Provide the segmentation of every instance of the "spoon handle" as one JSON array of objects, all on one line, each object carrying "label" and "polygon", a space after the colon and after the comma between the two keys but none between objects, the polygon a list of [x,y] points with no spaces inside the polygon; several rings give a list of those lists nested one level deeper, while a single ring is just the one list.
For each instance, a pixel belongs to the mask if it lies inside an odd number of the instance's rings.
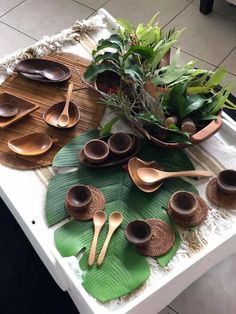
[{"label": "spoon handle", "polygon": [[97,263],[98,267],[99,266],[103,263],[107,250],[110,240],[114,232],[118,226],[114,228],[109,228],[109,230],[105,241],[101,251],[98,258]]},{"label": "spoon handle", "polygon": [[67,94],[66,98],[66,102],[62,113],[60,114],[63,115],[65,114],[68,115],[69,103],[70,103],[71,95],[73,91],[73,85],[75,85],[71,82],[69,85]]},{"label": "spoon handle", "polygon": [[101,230],[102,226],[101,227],[97,227],[95,230],[95,231],[91,247],[89,256],[88,261],[88,265],[91,266],[92,266],[95,260],[96,252],[97,243],[99,234]]},{"label": "spoon handle", "polygon": [[172,172],[174,173],[170,172],[171,173],[165,172],[165,176],[163,173],[163,177],[178,177],[182,176],[189,177],[193,177],[197,176],[202,177],[208,177],[212,175],[207,171],[201,170],[194,170],[190,171],[186,171]]}]

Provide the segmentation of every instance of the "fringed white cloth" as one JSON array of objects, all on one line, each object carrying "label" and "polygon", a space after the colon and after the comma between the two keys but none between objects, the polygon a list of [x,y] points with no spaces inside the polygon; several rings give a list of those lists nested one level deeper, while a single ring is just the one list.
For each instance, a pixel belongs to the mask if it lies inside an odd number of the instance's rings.
[{"label": "fringed white cloth", "polygon": [[38,58],[42,56],[50,53],[57,52],[61,51],[63,47],[67,45],[71,45],[79,43],[85,34],[90,34],[106,26],[104,22],[104,16],[100,15],[97,15],[87,20],[78,21],[70,28],[64,30],[60,33],[56,35],[52,36],[45,36],[39,41],[35,44],[27,48],[18,50],[17,52],[10,56],[5,57],[0,60],[0,74],[5,75],[11,74],[16,64],[20,61],[27,59],[34,58]]}]

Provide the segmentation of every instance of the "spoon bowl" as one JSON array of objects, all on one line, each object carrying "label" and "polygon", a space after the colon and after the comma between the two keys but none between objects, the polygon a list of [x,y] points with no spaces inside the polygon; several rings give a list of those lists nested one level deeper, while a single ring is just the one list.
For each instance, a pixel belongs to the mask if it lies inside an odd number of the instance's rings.
[{"label": "spoon bowl", "polygon": [[109,243],[113,234],[115,230],[119,227],[123,220],[123,215],[119,212],[114,212],[110,215],[109,220],[109,228],[107,236],[101,251],[98,258],[97,265],[99,266],[103,263],[107,250]]},{"label": "spoon bowl", "polygon": [[161,181],[168,178],[175,177],[179,177],[183,176],[190,177],[197,177],[195,176],[204,177],[208,177],[212,175],[207,171],[201,170],[182,171],[176,172],[166,172],[152,168],[150,168],[144,167],[137,170],[137,173],[140,180],[143,184],[150,185]]},{"label": "spoon bowl", "polygon": [[54,141],[46,134],[37,132],[39,133],[32,133],[25,136],[8,141],[8,148],[17,154],[25,156],[35,156],[43,154],[47,152],[51,147]]},{"label": "spoon bowl", "polygon": [[11,117],[15,116],[18,112],[19,109],[18,108],[16,105],[9,103],[3,103],[1,104],[0,105],[0,117],[8,118]]},{"label": "spoon bowl", "polygon": [[94,235],[91,247],[88,261],[88,265],[91,266],[92,266],[95,260],[96,252],[96,248],[99,234],[102,228],[106,221],[106,213],[102,211],[98,211],[94,214],[93,218],[94,230]]}]

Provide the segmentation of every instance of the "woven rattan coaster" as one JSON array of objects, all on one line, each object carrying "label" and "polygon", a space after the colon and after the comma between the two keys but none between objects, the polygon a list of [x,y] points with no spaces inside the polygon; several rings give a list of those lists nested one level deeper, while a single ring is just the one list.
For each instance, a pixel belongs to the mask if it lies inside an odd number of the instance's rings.
[{"label": "woven rattan coaster", "polygon": [[217,183],[216,178],[212,178],[214,179],[210,180],[207,186],[206,193],[208,198],[214,203],[219,206],[223,208],[227,208],[236,209],[236,194],[227,194],[221,191],[217,188]]},{"label": "woven rattan coaster", "polygon": [[204,200],[200,197],[197,195],[195,195],[198,201],[198,208],[192,217],[188,218],[182,218],[175,216],[169,206],[168,205],[167,211],[172,220],[177,224],[184,227],[192,227],[200,225],[206,218],[208,213],[208,207]]},{"label": "woven rattan coaster", "polygon": [[74,219],[79,220],[87,220],[92,219],[95,212],[99,210],[104,210],[105,206],[105,198],[101,191],[96,188],[92,186],[89,186],[90,189],[92,193],[92,201],[87,209],[79,211],[69,210],[66,208],[68,212]]},{"label": "woven rattan coaster", "polygon": [[137,248],[140,253],[141,254],[145,256],[158,256],[162,255],[166,253],[171,249],[174,244],[175,240],[175,235],[171,229],[169,225],[158,219],[148,219],[145,221],[149,223],[151,227],[152,237],[146,244],[142,246],[138,246]]}]

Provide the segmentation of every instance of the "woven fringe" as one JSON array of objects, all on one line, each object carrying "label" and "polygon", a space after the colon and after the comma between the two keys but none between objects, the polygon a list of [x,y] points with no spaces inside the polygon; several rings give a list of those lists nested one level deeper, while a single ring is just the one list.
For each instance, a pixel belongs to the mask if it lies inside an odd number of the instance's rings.
[{"label": "woven fringe", "polygon": [[79,43],[82,38],[86,36],[84,35],[98,30],[100,28],[105,28],[104,16],[98,15],[87,20],[77,21],[72,27],[67,29],[56,35],[50,37],[45,35],[42,40],[39,41],[35,44],[27,48],[18,50],[17,52],[0,60],[0,74],[12,74],[14,68],[16,64],[20,61],[27,59],[34,58],[38,58],[50,53],[57,52],[61,51],[63,47],[67,45],[71,45]]}]

